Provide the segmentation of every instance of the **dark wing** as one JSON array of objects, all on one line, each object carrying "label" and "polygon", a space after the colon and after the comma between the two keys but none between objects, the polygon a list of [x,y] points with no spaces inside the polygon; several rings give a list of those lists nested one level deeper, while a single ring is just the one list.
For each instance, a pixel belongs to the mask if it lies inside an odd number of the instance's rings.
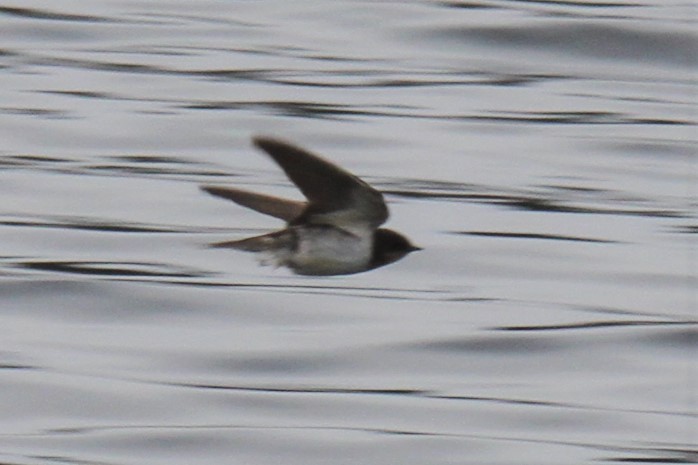
[{"label": "dark wing", "polygon": [[292,182],[297,185],[309,202],[306,210],[302,216],[302,220],[312,222],[329,224],[345,227],[367,225],[374,229],[388,220],[388,212],[382,194],[357,177],[337,166],[303,149],[275,139],[264,137],[257,137],[253,139],[255,145],[263,150],[277,162]]},{"label": "dark wing", "polygon": [[296,201],[231,188],[212,186],[201,186],[201,189],[215,196],[230,200],[244,206],[264,214],[269,215],[290,222],[299,217],[306,208],[306,202]]}]

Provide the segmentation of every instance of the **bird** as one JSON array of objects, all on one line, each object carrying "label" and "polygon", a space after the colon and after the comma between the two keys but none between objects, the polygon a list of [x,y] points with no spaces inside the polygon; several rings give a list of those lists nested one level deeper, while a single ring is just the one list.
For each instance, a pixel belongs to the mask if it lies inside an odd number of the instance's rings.
[{"label": "bird", "polygon": [[200,189],[214,196],[229,200],[256,211],[286,221],[284,229],[244,239],[214,243],[212,247],[233,249],[261,254],[261,264],[285,267],[298,275],[317,276],[348,275],[371,270],[396,262],[412,252],[423,249],[414,245],[402,234],[379,226],[387,221],[389,214],[383,195],[363,180],[342,168],[300,147],[272,137],[258,136],[252,138],[253,144],[273,159],[305,196],[306,201],[296,201],[224,186],[202,185]]}]

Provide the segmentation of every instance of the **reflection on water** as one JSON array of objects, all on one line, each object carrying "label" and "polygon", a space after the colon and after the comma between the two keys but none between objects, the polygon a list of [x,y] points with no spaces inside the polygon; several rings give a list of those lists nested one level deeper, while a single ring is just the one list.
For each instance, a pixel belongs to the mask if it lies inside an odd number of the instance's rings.
[{"label": "reflection on water", "polygon": [[[696,253],[696,58],[695,7],[687,2],[465,1],[395,3],[299,2],[93,3],[32,1],[0,6],[0,199],[0,378],[0,463],[250,463],[376,463],[696,463],[695,430],[696,339],[698,335]],[[272,164],[250,150],[251,134],[276,134],[316,149],[386,193],[394,224],[427,250],[384,269],[348,277],[305,278],[257,267],[254,259],[207,248],[208,243],[272,231],[283,224],[203,198],[199,184],[221,183],[288,198],[297,194]]]}]

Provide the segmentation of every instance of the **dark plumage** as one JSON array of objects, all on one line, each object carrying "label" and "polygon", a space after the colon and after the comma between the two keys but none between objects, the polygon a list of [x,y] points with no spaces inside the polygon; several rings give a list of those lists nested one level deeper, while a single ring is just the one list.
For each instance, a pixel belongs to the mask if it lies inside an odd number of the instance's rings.
[{"label": "dark plumage", "polygon": [[290,200],[221,186],[201,186],[203,190],[215,196],[227,199],[254,210],[287,221],[286,228],[269,234],[215,244],[215,246],[262,253],[266,255],[264,261],[288,267],[298,274],[319,275],[349,274],[373,269],[396,261],[413,251],[421,249],[411,244],[407,238],[392,230],[379,228],[388,218],[388,210],[381,193],[351,173],[297,146],[268,137],[255,137],[252,142],[273,159],[306,197],[307,202]]}]

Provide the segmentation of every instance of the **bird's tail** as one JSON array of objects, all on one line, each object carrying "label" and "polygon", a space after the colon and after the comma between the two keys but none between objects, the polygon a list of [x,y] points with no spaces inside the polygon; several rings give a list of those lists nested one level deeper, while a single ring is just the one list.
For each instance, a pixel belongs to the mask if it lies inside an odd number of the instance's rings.
[{"label": "bird's tail", "polygon": [[293,237],[288,231],[283,230],[266,234],[233,241],[226,241],[212,244],[209,246],[216,248],[228,248],[251,252],[261,252],[272,251],[278,249],[291,247],[293,242]]}]

